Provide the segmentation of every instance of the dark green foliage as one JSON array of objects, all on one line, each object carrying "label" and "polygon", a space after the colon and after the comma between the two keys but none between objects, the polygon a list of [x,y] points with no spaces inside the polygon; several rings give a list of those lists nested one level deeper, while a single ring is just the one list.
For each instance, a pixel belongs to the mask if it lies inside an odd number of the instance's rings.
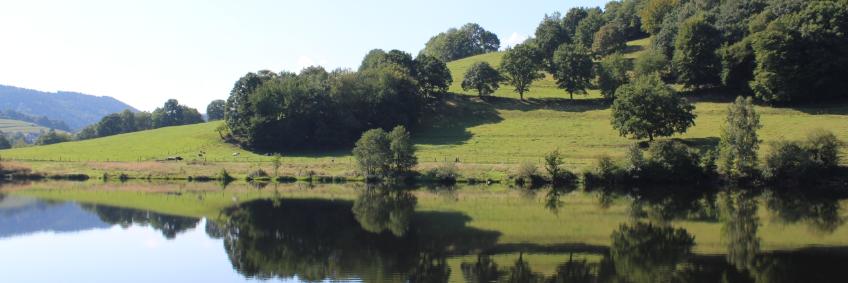
[{"label": "dark green foliage", "polygon": [[465,75],[461,85],[464,90],[476,90],[481,97],[492,93],[499,88],[499,85],[504,79],[498,71],[493,68],[486,62],[476,62],[468,70]]},{"label": "dark green foliage", "polygon": [[[552,70],[551,60],[556,49],[562,44],[570,42],[570,34],[566,29],[559,13],[555,13],[551,15],[546,15],[536,29],[533,41],[537,48],[548,70]],[[566,22],[570,19],[566,16]],[[577,23],[575,22],[575,29]]]},{"label": "dark green foliage", "polygon": [[623,50],[626,46],[627,39],[625,34],[618,23],[608,23],[600,28],[593,36],[594,38],[591,47],[593,53],[599,56],[605,56]]},{"label": "dark green foliage", "polygon": [[573,43],[579,44],[588,49],[592,48],[595,35],[601,28],[606,23],[603,16],[603,12],[598,8],[592,8],[587,10],[587,16],[579,22],[573,36]]},{"label": "dark green foliage", "polygon": [[410,54],[399,50],[391,50],[387,53],[380,49],[374,49],[367,54],[363,59],[362,63],[359,68],[359,72],[370,69],[380,69],[392,65],[406,71],[413,76],[415,67],[413,58]]},{"label": "dark green foliage", "polygon": [[755,35],[752,44],[757,63],[751,87],[759,98],[767,101],[784,102],[792,102],[813,101],[847,96],[845,90],[848,86],[848,80],[844,80],[844,74],[848,73],[848,36],[844,35],[848,27],[848,1],[811,1],[799,12],[779,16],[761,32]]},{"label": "dark green foliage", "polygon": [[270,180],[270,177],[268,173],[262,169],[261,168],[257,168],[257,169],[250,172],[248,174],[245,178],[249,181],[261,181],[266,180],[264,181]]},{"label": "dark green foliage", "polygon": [[5,135],[1,130],[0,132],[0,150],[12,148],[12,145]]},{"label": "dark green foliage", "polygon": [[420,54],[414,59],[415,75],[420,87],[422,94],[426,95],[431,98],[446,93],[453,80],[450,71],[444,62],[435,57],[424,54]]},{"label": "dark green foliage", "polygon": [[683,22],[676,37],[674,54],[672,62],[678,81],[689,87],[696,87],[706,85],[717,84],[719,81],[720,62],[716,54],[716,50],[720,47],[721,43],[720,32],[708,22],[705,16],[701,15],[697,15]]},{"label": "dark green foliage", "polygon": [[710,168],[701,168],[701,159],[698,153],[682,143],[675,141],[659,141],[652,144],[647,151],[647,161],[643,171],[643,178],[656,183],[668,182],[675,183],[683,183],[701,179]]},{"label": "dark green foliage", "polygon": [[765,8],[769,1],[765,0],[725,0],[720,4],[716,18],[715,25],[718,30],[722,33],[722,36],[726,42],[736,42],[744,38],[748,33],[748,26],[751,18],[759,13]]},{"label": "dark green foliage", "polygon": [[524,93],[528,91],[533,81],[543,78],[544,74],[540,72],[541,70],[541,56],[536,47],[532,45],[524,44],[520,44],[507,50],[502,59],[500,68],[507,82],[512,85],[519,94],[522,101],[524,98]]},{"label": "dark green foliage", "polygon": [[[566,32],[566,36],[570,37],[574,35],[580,22],[588,16],[588,8],[582,7],[572,7],[566,14],[562,19],[560,24],[565,32]],[[555,50],[560,44],[570,42],[568,41],[564,41],[555,46],[554,45],[552,50]],[[559,21],[560,14],[556,13],[550,17],[556,17]]]},{"label": "dark green foliage", "polygon": [[96,126],[96,132],[99,137],[115,135],[123,132],[123,121],[121,115],[116,113],[105,116]]},{"label": "dark green foliage", "polygon": [[476,23],[469,23],[458,29],[450,29],[431,38],[426,44],[421,53],[435,57],[445,62],[494,51],[498,50],[500,46],[500,42],[497,36],[493,33],[484,29]]},{"label": "dark green foliage", "polygon": [[553,64],[554,70],[553,74],[559,88],[568,92],[572,100],[574,93],[585,94],[586,89],[591,86],[591,80],[593,76],[593,62],[589,51],[582,46],[574,44],[562,44],[555,52],[553,58]]},{"label": "dark green foliage", "polygon": [[604,15],[607,23],[616,23],[620,27],[622,32],[628,40],[636,39],[645,37],[646,35],[642,29],[641,19],[639,15],[639,11],[640,5],[644,2],[641,0],[624,0],[620,1],[611,1],[606,4],[604,8]]},{"label": "dark green foliage", "polygon": [[753,73],[755,65],[755,59],[754,52],[751,46],[750,36],[731,45],[723,45],[717,52],[720,59],[722,69],[720,75],[722,84],[727,87],[750,93],[749,81],[753,80]]},{"label": "dark green foliage", "polygon": [[[225,137],[243,145],[256,149],[281,150],[311,148],[328,148],[351,145],[366,129],[379,128],[387,129],[399,125],[412,126],[417,122],[422,100],[418,83],[411,74],[415,72],[398,64],[383,62],[358,72],[340,71],[329,73],[319,67],[306,68],[299,74],[248,74],[237,82],[229,99],[225,118],[230,137]],[[387,53],[392,58],[407,58],[400,51]]]},{"label": "dark green foliage", "polygon": [[172,126],[184,125],[200,123],[204,122],[201,115],[196,109],[181,105],[179,103],[176,99],[169,99],[163,106],[163,107],[155,109],[152,113],[152,122],[153,128],[158,128]]},{"label": "dark green foliage", "polygon": [[394,191],[384,188],[367,188],[362,194],[357,197],[351,209],[354,216],[364,230],[369,232],[378,234],[388,230],[397,237],[401,237],[406,234],[409,228],[417,201],[416,197],[408,192],[402,191]]},{"label": "dark green foliage", "polygon": [[454,184],[459,177],[458,170],[454,162],[446,162],[428,170],[425,174],[426,178],[433,181],[445,184]]},{"label": "dark green foliage", "polygon": [[602,95],[608,100],[613,101],[615,92],[618,87],[629,82],[629,78],[628,74],[633,68],[632,63],[629,59],[625,58],[620,54],[616,53],[604,58],[596,68],[597,79],[597,83]]},{"label": "dark green foliage", "polygon": [[361,138],[357,141],[353,150],[353,154],[361,173],[367,177],[398,177],[409,173],[417,163],[414,146],[411,141],[409,134],[403,126],[397,126],[391,132],[387,133],[381,129],[375,129],[369,130],[363,133]]},{"label": "dark green foliage", "polygon": [[38,138],[35,142],[36,145],[47,145],[59,143],[71,141],[72,137],[70,135],[63,133],[58,132],[52,129],[47,132],[41,135]]},{"label": "dark green foliage", "polygon": [[222,100],[213,100],[207,107],[206,111],[208,120],[210,121],[219,120],[223,119],[225,111],[226,105],[226,101]]},{"label": "dark green foliage", "polygon": [[784,185],[796,184],[800,182],[813,183],[818,182],[832,175],[837,167],[839,162],[838,148],[842,143],[832,133],[821,130],[815,130],[809,134],[807,140],[802,142],[794,141],[783,141],[773,143],[771,152],[767,155],[763,170],[763,175],[767,180]]},{"label": "dark green foliage", "polygon": [[146,130],[154,128],[151,113],[147,112],[133,112],[129,110],[124,110],[123,112],[110,114],[104,117],[97,123],[89,126],[78,132],[75,139],[83,140],[114,135],[138,131]]},{"label": "dark green foliage", "polygon": [[564,160],[558,150],[555,150],[545,155],[544,160],[544,167],[549,177],[552,184],[556,186],[563,185],[576,180],[576,176],[568,170],[562,167]]},{"label": "dark green foliage", "polygon": [[612,125],[623,136],[631,135],[638,139],[648,138],[650,141],[659,136],[669,136],[675,133],[683,133],[690,127],[694,125],[695,114],[693,112],[694,106],[684,99],[676,95],[673,90],[662,82],[658,75],[650,75],[648,76],[640,77],[633,81],[618,88],[612,108]]},{"label": "dark green foliage", "polygon": [[728,107],[728,114],[725,123],[721,129],[721,139],[719,145],[720,157],[719,168],[722,173],[733,179],[751,177],[757,167],[757,153],[760,141],[756,131],[762,127],[760,123],[759,115],[755,110],[751,98],[737,97],[736,101]]}]

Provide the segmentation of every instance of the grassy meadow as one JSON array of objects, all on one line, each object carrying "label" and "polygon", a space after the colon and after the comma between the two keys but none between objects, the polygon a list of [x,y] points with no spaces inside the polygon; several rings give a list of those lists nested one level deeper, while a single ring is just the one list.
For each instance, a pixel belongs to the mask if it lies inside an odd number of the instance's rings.
[{"label": "grassy meadow", "polygon": [[27,134],[31,133],[36,134],[42,132],[46,132],[51,129],[32,123],[18,120],[0,119],[0,132],[8,135],[18,133]]},{"label": "grassy meadow", "polygon": [[[462,91],[460,85],[464,72],[476,61],[486,61],[498,66],[503,53],[495,52],[453,61],[448,64],[455,80],[449,90],[455,94],[448,96],[436,117],[427,117],[422,126],[413,132],[419,159],[424,169],[446,161],[461,161],[460,169],[469,174],[495,178],[505,176],[516,164],[524,161],[539,162],[545,153],[558,148],[566,159],[566,164],[574,170],[586,169],[600,155],[622,156],[624,148],[635,141],[621,136],[611,127],[609,105],[601,99],[597,90],[590,90],[587,95],[576,95],[572,101],[565,92],[558,89],[550,76],[533,84],[526,101],[520,101],[509,85],[503,85],[492,97],[478,98],[474,93]],[[165,128],[89,140],[0,151],[0,157],[37,170],[67,172],[87,172],[122,171],[171,175],[216,174],[223,167],[232,168],[240,174],[259,166],[269,171],[271,157],[247,151],[221,141],[216,130],[221,121]],[[757,106],[763,126],[759,133],[764,143],[760,151],[761,156],[769,150],[768,142],[782,140],[802,139],[810,129],[819,128],[831,130],[843,141],[848,141],[848,103],[838,103],[819,106],[784,108]],[[697,123],[684,134],[672,136],[692,145],[704,147],[716,145],[728,104],[734,95],[704,95],[688,97],[696,105]],[[313,170],[320,174],[353,175],[353,165],[348,148],[333,152],[284,152],[282,161],[286,172],[295,173]],[[633,58],[643,53],[649,41],[644,39],[629,43],[627,56]],[[182,156],[185,162],[155,162],[169,156]],[[842,146],[841,153],[848,156],[848,146]]]}]

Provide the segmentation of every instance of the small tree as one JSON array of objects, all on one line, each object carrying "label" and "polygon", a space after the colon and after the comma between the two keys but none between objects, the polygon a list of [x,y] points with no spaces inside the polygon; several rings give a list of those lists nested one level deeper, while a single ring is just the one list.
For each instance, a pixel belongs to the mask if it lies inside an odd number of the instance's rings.
[{"label": "small tree", "polygon": [[417,56],[414,61],[416,76],[422,93],[430,97],[435,97],[436,95],[446,93],[453,80],[450,71],[445,63],[437,58],[422,53]]},{"label": "small tree", "polygon": [[551,178],[552,183],[557,184],[561,183],[566,177],[567,171],[560,167],[564,164],[562,156],[558,150],[554,150],[545,155],[544,159],[545,161],[545,168]]},{"label": "small tree", "polygon": [[496,70],[487,62],[475,62],[466,73],[461,85],[464,91],[472,90],[472,89],[477,91],[479,96],[489,95],[499,88],[499,83],[504,80],[500,73]]},{"label": "small tree", "polygon": [[620,86],[629,82],[628,72],[632,69],[631,61],[626,58],[619,53],[617,53],[607,57],[602,60],[597,69],[597,83],[602,95],[608,100],[610,101],[614,100],[614,96],[616,89]]},{"label": "small tree", "polygon": [[390,147],[390,143],[386,132],[381,129],[374,129],[366,131],[362,134],[361,138],[357,141],[353,150],[353,154],[357,162],[359,170],[366,176],[381,176],[387,173],[391,164]]},{"label": "small tree", "polygon": [[274,174],[275,177],[279,177],[278,171],[282,164],[281,155],[279,154],[274,154],[272,161],[272,164],[274,168]]},{"label": "small tree", "polygon": [[573,99],[573,94],[576,93],[584,94],[586,90],[591,84],[593,64],[591,56],[587,49],[579,45],[573,44],[564,44],[559,47],[554,54],[553,61],[554,72],[553,75],[556,80],[558,87],[569,93],[571,99]]},{"label": "small tree", "polygon": [[693,112],[695,107],[684,99],[677,96],[673,90],[662,82],[657,74],[637,78],[634,82],[623,85],[616,91],[615,100],[612,107],[612,126],[619,131],[621,136],[633,135],[636,139],[648,138],[650,142],[657,136],[669,136],[675,133],[683,133],[690,127],[694,125],[694,120],[696,116]]},{"label": "small tree", "polygon": [[410,172],[415,165],[417,165],[417,158],[415,155],[415,150],[413,142],[412,144],[410,133],[402,126],[396,126],[392,131],[388,133],[388,138],[390,142],[390,147],[392,163],[392,169],[393,173],[398,175]]},{"label": "small tree", "polygon": [[758,139],[757,130],[762,127],[760,123],[759,116],[756,112],[750,97],[744,98],[739,96],[735,102],[728,107],[728,113],[725,123],[721,129],[721,139],[719,145],[719,170],[724,174],[732,178],[739,178],[750,177],[757,168],[757,152],[761,141]]},{"label": "small tree", "polygon": [[521,100],[524,100],[523,94],[528,91],[533,81],[543,78],[545,76],[540,72],[541,64],[540,65],[541,57],[536,47],[526,44],[521,44],[507,50],[502,59],[501,68],[505,78],[511,85],[515,87],[515,91],[519,93]]}]

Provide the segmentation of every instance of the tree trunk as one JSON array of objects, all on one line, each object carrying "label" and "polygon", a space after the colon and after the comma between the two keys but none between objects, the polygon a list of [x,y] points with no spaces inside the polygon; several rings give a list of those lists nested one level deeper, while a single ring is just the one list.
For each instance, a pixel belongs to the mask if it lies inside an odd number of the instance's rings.
[{"label": "tree trunk", "polygon": [[653,133],[650,132],[648,133],[649,137],[649,142],[652,142],[654,140]]},{"label": "tree trunk", "polygon": [[523,101],[524,101],[523,92],[518,93],[520,94],[520,100]]},{"label": "tree trunk", "polygon": [[571,92],[569,92],[570,96],[570,100],[573,100],[573,93]]}]

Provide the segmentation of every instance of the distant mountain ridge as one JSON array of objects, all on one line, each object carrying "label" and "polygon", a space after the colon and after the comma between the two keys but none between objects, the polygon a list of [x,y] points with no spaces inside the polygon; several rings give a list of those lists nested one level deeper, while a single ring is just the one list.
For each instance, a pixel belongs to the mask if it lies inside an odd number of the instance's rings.
[{"label": "distant mountain ridge", "polygon": [[0,85],[0,110],[11,110],[33,116],[44,116],[53,120],[63,121],[74,131],[81,129],[86,126],[97,122],[103,117],[109,114],[119,112],[128,109],[135,112],[135,108],[114,98],[106,96],[96,96],[73,92],[60,91],[54,93],[3,85]]}]

